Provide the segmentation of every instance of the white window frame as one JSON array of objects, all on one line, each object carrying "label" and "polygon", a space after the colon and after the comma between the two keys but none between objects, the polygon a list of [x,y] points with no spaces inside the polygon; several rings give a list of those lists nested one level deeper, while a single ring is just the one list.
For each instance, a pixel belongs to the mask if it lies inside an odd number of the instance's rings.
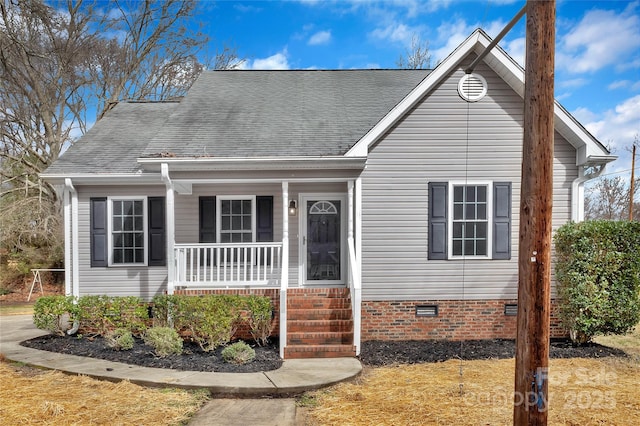
[{"label": "white window frame", "polygon": [[[493,181],[450,181],[448,188],[448,198],[447,237],[447,243],[448,259],[452,260],[475,259],[492,259],[493,247]],[[486,186],[487,192],[487,255],[453,255],[453,234],[454,212],[453,208],[454,204],[454,186]]]},{"label": "white window frame", "polygon": [[[222,201],[235,201],[233,200],[251,201],[251,212],[252,242],[256,242],[256,228],[257,222],[256,195],[249,196],[245,195],[233,195],[231,196],[216,196],[216,241],[221,242],[222,220]],[[228,243],[231,244],[243,244],[241,243]]]},{"label": "white window frame", "polygon": [[[108,222],[107,226],[108,236],[108,267],[115,267],[147,266],[148,258],[148,219],[147,196],[111,196],[107,198],[107,212]],[[113,201],[141,201],[143,208],[143,241],[144,245],[143,262],[119,263],[114,263],[114,255],[113,251],[114,247],[113,242]]]}]

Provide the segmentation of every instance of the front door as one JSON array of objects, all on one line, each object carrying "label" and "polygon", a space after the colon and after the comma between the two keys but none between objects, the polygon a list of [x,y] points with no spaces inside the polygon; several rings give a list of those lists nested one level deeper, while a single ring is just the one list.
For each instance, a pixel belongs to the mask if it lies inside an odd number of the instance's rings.
[{"label": "front door", "polygon": [[344,284],[346,251],[345,246],[346,214],[346,196],[342,194],[317,194],[313,195],[302,195],[301,200],[302,210],[301,221],[301,250],[300,257],[303,261],[301,268],[303,283],[310,286],[319,285]]}]

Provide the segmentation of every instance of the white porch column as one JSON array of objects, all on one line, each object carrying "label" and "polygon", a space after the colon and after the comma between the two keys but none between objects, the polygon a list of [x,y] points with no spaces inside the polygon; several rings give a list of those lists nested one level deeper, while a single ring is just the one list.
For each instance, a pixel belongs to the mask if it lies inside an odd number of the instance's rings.
[{"label": "white porch column", "polygon": [[282,258],[280,297],[280,312],[279,331],[280,337],[279,342],[280,357],[284,359],[284,351],[286,346],[287,334],[287,295],[289,268],[289,214],[288,209],[289,205],[288,186],[288,182],[282,181],[282,198],[283,202],[282,206],[283,224]]},{"label": "white porch column", "polygon": [[65,254],[64,258],[65,272],[65,295],[70,296],[72,293],[72,256],[71,252],[72,248],[71,233],[71,206],[69,185],[71,185],[71,180],[66,178],[63,195],[64,209],[64,240]]},{"label": "white porch column", "polygon": [[173,185],[169,176],[168,163],[161,163],[161,172],[162,178],[166,186],[166,216],[167,260],[167,293],[171,295],[174,293],[175,273],[175,252],[174,248],[175,244],[175,206]]},{"label": "white porch column", "polygon": [[78,240],[78,195],[70,178],[65,178],[64,199],[65,223],[65,294],[77,297],[79,297],[79,263]]}]

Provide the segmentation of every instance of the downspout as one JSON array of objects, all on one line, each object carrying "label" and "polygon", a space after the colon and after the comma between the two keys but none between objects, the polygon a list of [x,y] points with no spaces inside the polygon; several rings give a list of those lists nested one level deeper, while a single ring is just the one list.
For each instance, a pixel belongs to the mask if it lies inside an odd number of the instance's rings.
[{"label": "downspout", "polygon": [[161,177],[166,186],[166,222],[167,230],[167,292],[170,296],[174,293],[175,281],[175,272],[176,268],[174,247],[175,243],[175,210],[174,191],[172,182],[169,176],[169,169],[167,163],[161,163]]},{"label": "downspout", "polygon": [[605,165],[599,165],[595,167],[591,167],[591,169],[596,169],[587,174],[588,165],[580,165],[578,168],[578,177],[572,181],[571,204],[571,220],[574,222],[580,222],[584,220],[584,183],[601,175],[605,169]]},{"label": "downspout", "polygon": [[[78,239],[78,195],[70,178],[65,178],[64,200],[65,218],[65,294],[74,296],[74,303],[76,303],[79,293],[79,262]],[[67,335],[73,335],[79,330],[79,321],[75,318],[72,328],[67,331]]]}]

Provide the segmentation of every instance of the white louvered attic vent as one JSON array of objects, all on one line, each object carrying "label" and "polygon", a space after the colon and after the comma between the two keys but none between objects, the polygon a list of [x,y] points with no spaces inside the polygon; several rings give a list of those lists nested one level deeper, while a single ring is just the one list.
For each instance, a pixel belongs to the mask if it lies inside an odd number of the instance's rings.
[{"label": "white louvered attic vent", "polygon": [[458,89],[459,95],[465,100],[469,102],[476,102],[482,99],[486,95],[488,87],[485,79],[481,75],[472,73],[470,74],[466,74],[459,80]]}]

